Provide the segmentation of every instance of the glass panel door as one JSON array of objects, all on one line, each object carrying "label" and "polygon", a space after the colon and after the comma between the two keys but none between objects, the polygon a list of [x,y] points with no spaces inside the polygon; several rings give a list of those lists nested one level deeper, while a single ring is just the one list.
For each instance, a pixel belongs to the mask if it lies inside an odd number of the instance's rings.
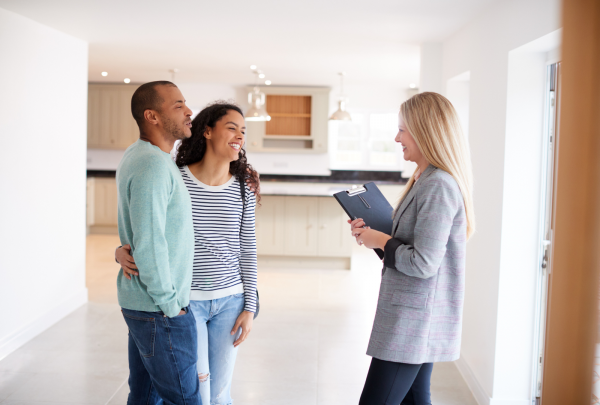
[{"label": "glass panel door", "polygon": [[541,223],[541,238],[539,248],[538,288],[537,293],[538,298],[537,313],[537,332],[534,385],[535,403],[539,405],[541,398],[544,352],[545,348],[546,322],[548,303],[548,287],[551,276],[554,216],[555,191],[558,133],[559,105],[560,63],[548,65],[547,78],[544,135],[544,148],[542,180]]}]

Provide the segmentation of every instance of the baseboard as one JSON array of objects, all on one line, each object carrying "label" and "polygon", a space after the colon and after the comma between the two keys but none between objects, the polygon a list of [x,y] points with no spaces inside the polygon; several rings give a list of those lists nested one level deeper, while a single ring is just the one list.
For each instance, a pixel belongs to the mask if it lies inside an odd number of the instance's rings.
[{"label": "baseboard", "polygon": [[78,308],[85,304],[88,300],[88,290],[85,288],[80,291],[71,295],[53,308],[40,315],[34,320],[27,325],[14,332],[0,341],[0,361],[8,355],[53,325]]},{"label": "baseboard", "polygon": [[455,364],[479,405],[531,405],[531,401],[519,399],[520,400],[508,399],[495,399],[490,397],[482,387],[468,364],[464,358],[462,357],[455,361]]},{"label": "baseboard", "polygon": [[458,360],[455,361],[455,364],[479,405],[492,405],[491,398],[482,387],[468,364],[462,355]]},{"label": "baseboard", "polygon": [[259,268],[277,268],[288,269],[292,268],[296,269],[300,268],[321,269],[339,269],[350,270],[351,266],[351,257],[327,257],[295,256],[282,256],[260,255],[258,257],[258,264]]}]

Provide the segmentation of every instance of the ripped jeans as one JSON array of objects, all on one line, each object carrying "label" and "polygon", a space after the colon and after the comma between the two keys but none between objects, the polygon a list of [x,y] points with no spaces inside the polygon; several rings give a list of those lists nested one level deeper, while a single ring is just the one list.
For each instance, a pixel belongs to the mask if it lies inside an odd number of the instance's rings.
[{"label": "ripped jeans", "polygon": [[190,301],[190,307],[196,321],[198,340],[198,360],[197,367],[199,376],[209,375],[200,381],[200,394],[204,405],[229,405],[233,403],[230,394],[232,377],[238,348],[234,348],[233,343],[240,335],[240,330],[233,337],[230,333],[244,307],[244,294],[235,294],[222,298],[203,301]]}]

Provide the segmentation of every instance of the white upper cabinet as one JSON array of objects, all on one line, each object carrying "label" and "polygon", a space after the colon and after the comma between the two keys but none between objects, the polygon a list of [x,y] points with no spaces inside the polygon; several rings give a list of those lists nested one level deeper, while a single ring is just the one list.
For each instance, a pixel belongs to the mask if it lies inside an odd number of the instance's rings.
[{"label": "white upper cabinet", "polygon": [[136,123],[131,114],[131,97],[139,85],[119,85],[89,84],[88,91],[88,148],[99,149],[125,149],[139,138],[139,131]]},{"label": "white upper cabinet", "polygon": [[[329,99],[330,89],[322,87],[262,87],[261,90],[266,96],[265,108],[271,117],[271,121],[266,122],[256,121],[247,121],[247,135],[246,150],[256,152],[268,152],[327,153]],[[250,86],[247,91],[253,91]]]}]

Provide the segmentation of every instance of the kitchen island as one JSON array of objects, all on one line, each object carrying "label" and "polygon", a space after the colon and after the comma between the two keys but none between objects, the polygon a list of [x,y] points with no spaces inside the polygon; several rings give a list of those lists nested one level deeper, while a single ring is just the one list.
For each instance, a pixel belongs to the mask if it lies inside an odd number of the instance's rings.
[{"label": "kitchen island", "polygon": [[[332,195],[352,187],[351,183],[295,182],[263,181],[261,185],[261,202],[256,211],[256,228],[258,257],[260,267],[329,268],[350,269],[353,239],[350,234],[347,222],[348,217]],[[88,177],[88,201],[87,205],[88,233],[117,234],[117,194],[114,172],[107,172]],[[378,186],[391,205],[395,205],[404,185],[381,182]]]},{"label": "kitchen island", "polygon": [[[325,268],[351,269],[352,246],[354,239],[350,234],[350,229],[347,222],[348,217],[333,196],[333,194],[350,188],[353,184],[334,183],[266,182],[261,184],[261,206],[256,212],[257,247],[259,258],[259,265],[264,267]],[[384,184],[378,186],[390,203],[394,205],[404,186]]]}]

